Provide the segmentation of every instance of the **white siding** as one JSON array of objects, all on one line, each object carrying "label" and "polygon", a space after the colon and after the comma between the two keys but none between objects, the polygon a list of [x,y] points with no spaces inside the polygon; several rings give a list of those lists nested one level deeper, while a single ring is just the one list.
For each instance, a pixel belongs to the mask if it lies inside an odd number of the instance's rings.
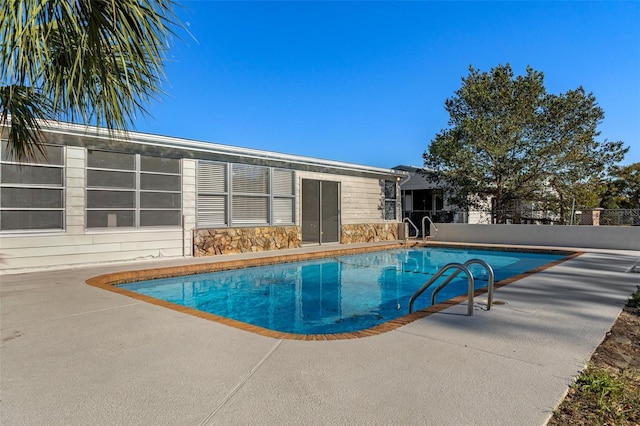
[{"label": "white siding", "polygon": [[84,232],[85,199],[85,193],[84,189],[85,185],[85,149],[74,147],[66,147],[66,189],[65,193],[66,221],[66,231],[68,235],[76,234],[80,234]]},{"label": "white siding", "polygon": [[66,233],[54,235],[35,234],[30,236],[24,235],[4,235],[0,242],[0,251],[3,257],[3,266],[6,270],[51,267],[63,267],[86,263],[95,263],[109,261],[123,261],[136,259],[182,255],[181,236],[181,230],[152,230],[95,234],[73,235]]},{"label": "white siding", "polygon": [[385,223],[383,204],[384,198],[383,189],[380,185],[379,179],[371,179],[353,177],[344,181],[342,185],[342,224]]},{"label": "white siding", "polygon": [[192,237],[193,231],[196,227],[196,161],[189,159],[182,159],[182,197],[183,219],[183,228],[184,232],[183,239],[183,249],[186,256],[192,256]]}]

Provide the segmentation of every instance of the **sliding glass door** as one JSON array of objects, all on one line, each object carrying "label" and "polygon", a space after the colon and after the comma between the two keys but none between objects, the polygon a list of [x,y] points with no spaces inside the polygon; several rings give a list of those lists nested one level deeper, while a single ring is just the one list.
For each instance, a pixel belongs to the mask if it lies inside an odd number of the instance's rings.
[{"label": "sliding glass door", "polygon": [[339,207],[340,191],[339,182],[323,181],[307,179],[302,179],[302,239],[303,244],[319,244],[335,242],[339,242],[340,218],[340,211]]}]

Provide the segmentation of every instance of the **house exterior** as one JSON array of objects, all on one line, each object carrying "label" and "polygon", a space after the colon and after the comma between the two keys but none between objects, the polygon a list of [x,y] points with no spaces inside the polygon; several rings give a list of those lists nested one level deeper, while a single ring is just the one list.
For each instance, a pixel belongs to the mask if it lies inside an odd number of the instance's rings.
[{"label": "house exterior", "polygon": [[20,163],[9,157],[5,127],[0,147],[0,253],[3,272],[114,261],[171,257],[205,256],[299,247],[314,244],[343,244],[397,239],[401,212],[399,182],[408,175],[403,171],[147,134],[110,135],[105,129],[55,122],[42,125],[47,157]]},{"label": "house exterior", "polygon": [[[419,168],[411,166],[400,165],[393,168],[407,173],[407,177],[402,180],[401,185],[402,217],[410,219],[418,229],[422,228],[423,217],[429,217],[433,222],[440,223],[486,223],[491,218],[487,213],[479,211],[472,211],[460,208],[448,202],[447,196],[443,188],[436,182],[429,181],[421,172]],[[427,222],[426,230],[430,229]]]},{"label": "house exterior", "polygon": [[[437,223],[451,223],[490,224],[495,222],[495,218],[492,213],[492,199],[488,198],[475,209],[463,208],[449,202],[444,185],[430,180],[421,173],[419,168],[411,166],[400,165],[393,168],[405,172],[409,175],[401,181],[402,217],[407,217],[420,229],[423,218],[427,216]],[[541,200],[513,200],[502,213],[506,224],[561,224],[559,214],[549,206],[549,201]],[[580,220],[586,224],[594,224],[599,221],[589,215]],[[553,189],[546,187],[547,193],[551,193]]]}]

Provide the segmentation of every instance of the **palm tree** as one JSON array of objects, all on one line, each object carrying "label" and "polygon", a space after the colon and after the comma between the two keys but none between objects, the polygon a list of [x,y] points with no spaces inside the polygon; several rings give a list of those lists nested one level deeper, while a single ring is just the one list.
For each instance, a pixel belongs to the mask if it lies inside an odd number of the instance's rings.
[{"label": "palm tree", "polygon": [[174,9],[176,0],[0,0],[0,124],[4,139],[8,139],[10,155],[18,159],[29,159],[41,152],[40,122],[61,119],[72,122],[105,126],[112,132],[127,131],[137,114],[146,114],[145,104],[160,94],[160,84],[163,78],[163,61],[170,37],[178,24]]}]

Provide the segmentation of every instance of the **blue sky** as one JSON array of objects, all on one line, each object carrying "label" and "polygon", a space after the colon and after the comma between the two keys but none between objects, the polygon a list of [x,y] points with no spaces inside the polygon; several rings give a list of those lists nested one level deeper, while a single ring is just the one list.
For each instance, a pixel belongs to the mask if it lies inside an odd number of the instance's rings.
[{"label": "blue sky", "polygon": [[624,163],[640,162],[640,2],[243,2],[183,1],[179,14],[194,38],[183,34],[172,46],[166,66],[166,95],[148,107],[152,117],[136,119],[136,131],[390,168],[399,164],[422,166],[422,154],[436,134],[449,125],[444,103],[461,85],[461,78],[467,76],[469,64],[485,72],[500,64],[510,63],[516,74],[524,74],[527,64],[544,73],[547,91],[556,94],[581,86],[594,94],[605,113],[599,140],[621,140],[632,147]]}]

